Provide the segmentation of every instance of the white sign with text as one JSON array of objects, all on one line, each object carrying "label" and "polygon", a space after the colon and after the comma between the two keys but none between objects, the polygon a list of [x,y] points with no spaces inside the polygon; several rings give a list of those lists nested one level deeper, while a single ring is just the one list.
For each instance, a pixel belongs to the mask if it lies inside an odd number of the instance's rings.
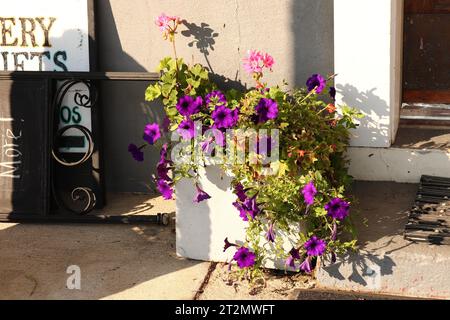
[{"label": "white sign with text", "polygon": [[[0,70],[9,71],[90,71],[89,47],[88,0],[16,0],[12,1],[0,0]],[[91,130],[92,126],[90,109],[78,106],[74,100],[74,95],[90,95],[85,85],[81,84],[72,87],[65,97],[61,106],[60,119],[60,128],[74,124],[82,125]],[[87,142],[85,138],[84,147],[70,147],[59,150],[63,152],[82,153],[87,150]],[[73,129],[66,132],[65,136],[84,136],[77,130]]]}]

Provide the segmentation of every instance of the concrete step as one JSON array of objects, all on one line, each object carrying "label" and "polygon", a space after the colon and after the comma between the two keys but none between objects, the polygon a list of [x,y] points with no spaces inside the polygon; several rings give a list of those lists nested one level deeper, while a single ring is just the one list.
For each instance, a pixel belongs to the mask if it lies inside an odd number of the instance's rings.
[{"label": "concrete step", "polygon": [[[378,294],[398,295],[410,297],[445,299],[450,299],[450,246],[431,245],[422,243],[415,243],[405,240],[403,236],[404,229],[408,219],[407,212],[413,205],[418,186],[411,184],[403,184],[383,182],[356,182],[353,187],[353,192],[360,203],[355,205],[351,213],[359,233],[358,239],[360,248],[358,252],[339,258],[337,263],[333,265],[322,265],[316,273],[317,282],[320,288]],[[363,226],[367,220],[367,227]]]},{"label": "concrete step", "polygon": [[348,156],[351,160],[350,169],[350,174],[358,180],[371,181],[391,181],[403,183],[418,183],[422,175],[450,177],[450,126],[438,128],[434,127],[412,126],[402,127],[398,131],[395,143],[389,148],[350,147],[348,151]]}]

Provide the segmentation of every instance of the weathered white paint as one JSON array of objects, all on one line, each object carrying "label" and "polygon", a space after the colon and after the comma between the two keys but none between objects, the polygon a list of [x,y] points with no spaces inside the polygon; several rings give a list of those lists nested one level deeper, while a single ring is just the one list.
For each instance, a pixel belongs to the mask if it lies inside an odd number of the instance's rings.
[{"label": "weathered white paint", "polygon": [[[67,0],[63,1],[55,0],[15,0],[2,7],[0,17],[15,19],[5,21],[5,28],[12,30],[6,34],[6,43],[0,42],[0,68],[11,71],[67,71],[90,71],[89,53],[88,14],[87,0]],[[70,109],[71,121],[67,123],[60,122],[60,128],[73,124],[83,125],[91,131],[91,109],[77,106],[74,102],[74,95],[77,93],[89,96],[89,93],[85,85],[80,84],[71,88],[61,104],[65,107],[67,117]],[[87,146],[83,148],[60,148],[61,152],[87,152]],[[79,136],[84,136],[77,130],[71,129],[64,135]],[[43,29],[36,19],[44,18],[43,23],[47,30]],[[6,44],[17,42],[17,46],[6,46]],[[45,43],[46,35],[45,31],[47,31],[48,44]],[[32,20],[19,20],[26,18]],[[5,31],[0,29],[0,34]],[[33,31],[33,22],[35,27]]]},{"label": "weathered white paint", "polygon": [[[231,261],[236,250],[231,247],[227,252],[223,252],[224,246],[224,239],[228,237],[230,242],[240,244],[244,243],[246,236],[246,228],[249,224],[241,219],[237,210],[232,204],[237,200],[230,187],[231,178],[221,173],[220,166],[211,166],[200,170],[200,180],[201,186],[212,198],[199,204],[193,202],[195,194],[195,187],[192,181],[186,179],[179,182],[176,187],[176,251],[179,256],[197,260],[223,262]],[[265,264],[266,268],[274,268],[283,270],[285,266],[284,259],[277,259],[273,256],[269,256]],[[293,246],[297,245],[295,237],[289,237],[285,234],[277,233],[277,237],[283,237],[285,252],[289,252]],[[293,226],[298,232],[303,226]],[[262,236],[261,243],[267,242]],[[274,244],[267,244],[268,248]]]},{"label": "weathered white paint", "polygon": [[345,104],[360,109],[365,115],[351,142],[352,146],[389,147],[395,138],[399,118],[401,87],[402,17],[403,0],[335,0],[334,12],[335,54],[335,71],[338,75],[336,79],[336,86],[338,91],[337,104]]},{"label": "weathered white paint", "polygon": [[375,148],[353,147],[348,149],[348,156],[351,160],[350,173],[356,180],[373,181],[389,181],[409,183],[418,183],[422,175],[430,175],[435,176],[450,177],[450,150],[423,150],[399,148]]}]

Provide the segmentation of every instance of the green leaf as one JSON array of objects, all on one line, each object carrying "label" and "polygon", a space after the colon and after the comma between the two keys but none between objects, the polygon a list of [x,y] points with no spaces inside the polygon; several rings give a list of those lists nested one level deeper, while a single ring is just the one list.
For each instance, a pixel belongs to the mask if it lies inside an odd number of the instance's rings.
[{"label": "green leaf", "polygon": [[322,207],[316,207],[314,211],[316,216],[319,217],[325,216],[327,215],[327,211]]},{"label": "green leaf", "polygon": [[145,100],[148,101],[153,101],[158,98],[159,98],[161,94],[161,90],[159,84],[154,84],[156,85],[151,85],[146,89],[145,96]]},{"label": "green leaf", "polygon": [[187,80],[186,78],[186,82],[194,88],[198,88],[200,86],[201,82],[193,79],[192,78],[188,78]]},{"label": "green leaf", "polygon": [[176,116],[178,114],[178,110],[174,107],[168,107],[166,110],[167,115],[170,116]]},{"label": "green leaf", "polygon": [[170,57],[164,57],[160,62],[160,63],[157,68],[157,71],[160,72],[164,70],[169,68],[169,65],[170,63],[173,59]]},{"label": "green leaf", "polygon": [[168,97],[172,90],[174,86],[172,84],[168,84],[167,83],[163,84],[161,88],[161,92],[164,97]]}]

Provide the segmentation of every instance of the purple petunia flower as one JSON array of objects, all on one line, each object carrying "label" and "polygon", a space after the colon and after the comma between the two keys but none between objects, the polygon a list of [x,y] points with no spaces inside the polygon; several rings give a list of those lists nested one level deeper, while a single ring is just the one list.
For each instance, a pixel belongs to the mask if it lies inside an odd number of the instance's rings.
[{"label": "purple petunia flower", "polygon": [[152,123],[154,124],[149,124],[145,126],[143,139],[151,145],[153,145],[161,136],[159,125],[156,123]]},{"label": "purple petunia flower", "polygon": [[323,240],[315,236],[312,236],[309,240],[305,242],[304,247],[306,250],[308,256],[322,256],[326,249],[326,242]]},{"label": "purple petunia flower", "polygon": [[200,97],[195,98],[187,95],[183,96],[185,97],[180,98],[176,106],[176,108],[182,116],[190,116],[200,112],[201,107],[203,103],[203,99]]},{"label": "purple petunia flower", "polygon": [[224,241],[225,245],[224,243],[224,248],[223,252],[226,252],[227,249],[231,247],[235,247],[238,245],[229,242],[227,237]]},{"label": "purple petunia flower", "polygon": [[212,92],[206,95],[205,99],[206,103],[208,106],[211,105],[215,106],[220,105],[224,105],[224,107],[227,103],[226,97],[225,96],[221,91],[217,90],[216,91],[212,91]]},{"label": "purple petunia flower", "polygon": [[268,231],[267,232],[265,236],[266,239],[270,242],[275,242],[275,238],[276,236],[274,230],[274,224],[272,221],[269,225]]},{"label": "purple petunia flower", "polygon": [[290,267],[295,269],[296,268],[295,264],[295,260],[297,260],[301,258],[300,255],[299,250],[295,248],[292,248],[290,252],[289,251],[289,256],[286,260],[285,265],[290,266]]},{"label": "purple petunia flower", "polygon": [[255,107],[256,115],[255,122],[259,124],[264,123],[270,120],[276,119],[278,115],[278,107],[277,103],[273,100],[265,98],[262,98],[259,102],[257,106]]},{"label": "purple petunia flower", "polygon": [[316,92],[317,94],[321,94],[325,88],[326,86],[326,81],[324,77],[323,79],[323,76],[319,74],[314,74],[307,80],[306,84],[309,92],[310,92],[316,88]]},{"label": "purple petunia flower", "polygon": [[314,204],[315,195],[317,194],[317,189],[316,189],[313,181],[310,181],[302,190],[302,195],[303,193],[305,203],[309,206]]},{"label": "purple petunia flower", "polygon": [[180,124],[177,129],[177,133],[185,140],[191,140],[193,137],[194,139],[195,131],[195,125],[193,121],[189,119],[184,119]]},{"label": "purple petunia flower", "polygon": [[161,149],[160,154],[160,159],[157,166],[157,170],[158,178],[167,181],[172,181],[172,179],[168,176],[169,170],[170,172],[169,165],[173,163],[169,160],[167,160],[167,153],[168,145],[166,142]]},{"label": "purple petunia flower", "polygon": [[306,259],[302,262],[300,266],[300,270],[301,270],[309,274],[310,273],[312,272],[312,269],[310,261],[311,258],[310,257],[306,257]]},{"label": "purple petunia flower", "polygon": [[336,100],[336,88],[334,87],[330,87],[329,92],[329,94],[333,101]]},{"label": "purple petunia flower", "polygon": [[172,179],[168,176],[170,169],[165,166],[159,166],[158,164],[157,169],[157,174],[159,179],[166,181],[172,181]]},{"label": "purple petunia flower", "polygon": [[242,203],[236,202],[232,204],[238,209],[240,213],[240,217],[245,221],[249,221],[249,215],[253,220],[260,212],[260,210],[257,204],[256,199],[256,194],[254,197],[245,199],[246,200]]},{"label": "purple petunia flower", "polygon": [[325,205],[325,208],[328,213],[328,216],[338,220],[343,220],[348,216],[350,208],[350,204],[344,200],[339,198],[333,198],[329,203]]},{"label": "purple petunia flower", "polygon": [[234,192],[238,197],[238,199],[242,202],[244,202],[247,198],[247,196],[244,190],[243,184],[239,183],[237,184],[236,184],[234,188]]},{"label": "purple petunia flower", "polygon": [[205,200],[207,200],[211,198],[211,196],[204,191],[197,185],[196,186],[196,195],[193,201],[195,203],[199,203]]},{"label": "purple petunia flower", "polygon": [[226,129],[231,128],[236,125],[239,119],[238,109],[236,109],[232,110],[222,105],[220,105],[216,107],[211,116],[214,121],[214,123],[213,127],[217,129]]},{"label": "purple petunia flower", "polygon": [[256,256],[256,255],[247,248],[243,247],[242,247],[238,249],[233,258],[237,263],[239,267],[239,268],[243,269],[246,268],[251,267],[255,264]]},{"label": "purple petunia flower", "polygon": [[171,186],[164,180],[163,179],[159,179],[157,182],[157,188],[158,190],[165,200],[171,200],[173,196],[173,190]]},{"label": "purple petunia flower", "polygon": [[[225,145],[225,139],[224,134],[223,132],[219,130],[214,128],[210,128],[209,131],[212,132],[213,136],[208,136],[205,141],[201,142],[201,146],[202,150],[205,154],[211,154],[214,149],[216,145],[222,147],[226,146]],[[214,141],[214,143],[216,144],[212,145]]]},{"label": "purple petunia flower", "polygon": [[168,144],[166,142],[162,147],[160,151],[160,159],[158,163],[158,164],[162,164],[170,161],[168,160],[167,159]]},{"label": "purple petunia flower", "polygon": [[138,147],[134,144],[129,144],[128,149],[128,150],[131,154],[134,159],[135,160],[139,162],[145,161],[144,160],[144,154],[139,147]]}]

